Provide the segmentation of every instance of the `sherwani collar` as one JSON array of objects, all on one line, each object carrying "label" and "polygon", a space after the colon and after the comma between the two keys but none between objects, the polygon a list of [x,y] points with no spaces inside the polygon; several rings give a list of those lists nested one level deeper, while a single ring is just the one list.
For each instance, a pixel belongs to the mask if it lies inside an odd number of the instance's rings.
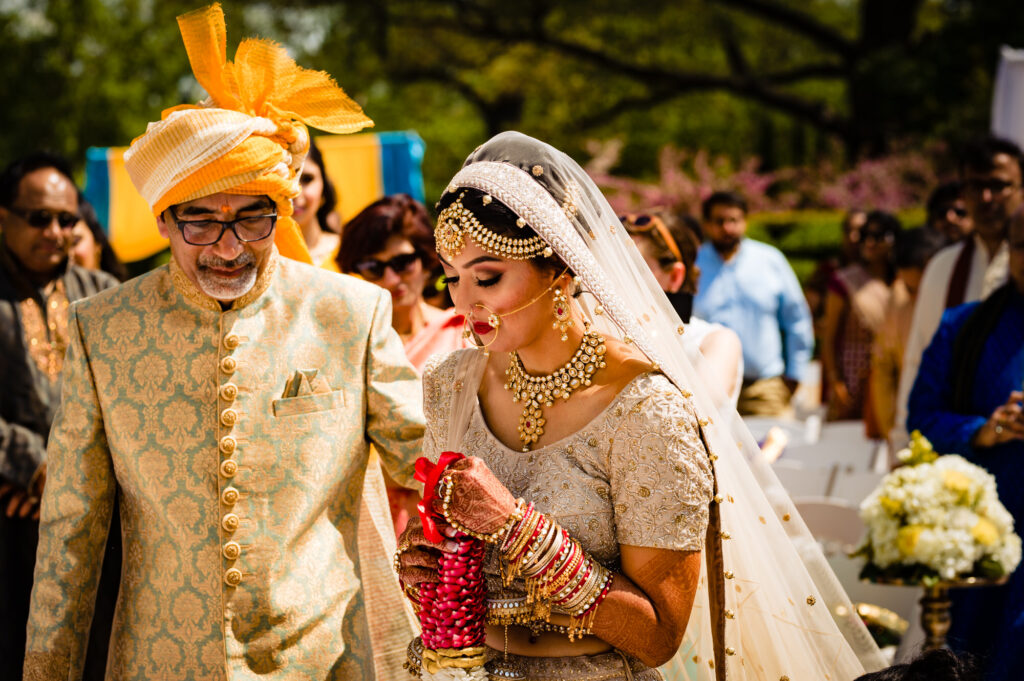
[{"label": "sherwani collar", "polygon": [[[187,277],[172,255],[169,264],[169,269],[174,287],[188,302],[200,308],[220,312],[224,311],[219,301],[209,296]],[[277,267],[277,260],[279,256],[276,246],[273,246],[266,265],[258,275],[257,279],[252,288],[244,295],[234,300],[228,309],[237,311],[256,301],[269,287],[273,280]]]}]

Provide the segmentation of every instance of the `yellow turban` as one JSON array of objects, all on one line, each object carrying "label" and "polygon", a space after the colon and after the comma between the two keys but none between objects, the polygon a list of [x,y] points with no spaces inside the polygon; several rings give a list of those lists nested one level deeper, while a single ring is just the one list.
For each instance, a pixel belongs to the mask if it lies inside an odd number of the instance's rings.
[{"label": "yellow turban", "polygon": [[137,189],[158,216],[170,206],[221,192],[246,195],[267,195],[275,202],[279,217],[274,241],[282,255],[310,262],[310,257],[298,226],[292,218],[292,199],[299,194],[299,175],[310,145],[306,125],[334,133],[351,133],[374,124],[326,73],[299,68],[280,45],[268,40],[246,39],[238,46],[234,63],[226,60],[226,30],[222,8],[216,4],[177,17],[194,75],[210,96],[197,106],[183,105],[164,110],[161,121],[149,124],[146,133],[134,140],[124,157],[127,171]]}]

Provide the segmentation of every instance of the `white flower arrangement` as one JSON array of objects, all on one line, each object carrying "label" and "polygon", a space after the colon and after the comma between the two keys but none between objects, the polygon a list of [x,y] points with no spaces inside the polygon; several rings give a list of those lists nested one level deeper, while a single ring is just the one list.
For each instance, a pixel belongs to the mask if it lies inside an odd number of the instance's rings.
[{"label": "white flower arrangement", "polygon": [[896,578],[927,584],[970,577],[997,578],[1012,573],[1021,560],[1021,539],[1014,531],[1013,519],[998,499],[994,477],[983,469],[956,455],[937,456],[928,440],[915,430],[909,448],[899,453],[902,466],[889,473],[861,505],[860,514],[867,527],[867,537],[855,554],[866,557],[867,562],[861,574],[863,578]]}]

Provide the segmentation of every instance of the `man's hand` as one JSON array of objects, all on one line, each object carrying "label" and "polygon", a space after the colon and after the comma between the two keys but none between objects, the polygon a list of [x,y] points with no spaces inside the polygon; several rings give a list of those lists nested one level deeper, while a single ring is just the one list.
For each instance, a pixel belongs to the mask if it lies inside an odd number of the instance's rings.
[{"label": "man's hand", "polygon": [[31,515],[34,519],[39,519],[39,498],[33,496],[28,490],[9,482],[2,482],[0,486],[0,503],[3,507],[4,515],[9,518],[25,518]]},{"label": "man's hand", "polygon": [[782,379],[791,396],[794,395],[798,388],[799,382],[795,379],[786,376],[782,376]]},{"label": "man's hand", "polygon": [[40,503],[46,479],[46,464],[42,463],[33,476],[28,489],[7,481],[0,481],[0,503],[7,518],[25,518],[30,516],[34,519],[38,520],[40,516]]},{"label": "man's hand", "polygon": [[1010,395],[1006,402],[995,409],[989,419],[976,433],[973,440],[974,446],[980,448],[990,447],[1014,440],[1024,440],[1024,392],[1014,391]]}]

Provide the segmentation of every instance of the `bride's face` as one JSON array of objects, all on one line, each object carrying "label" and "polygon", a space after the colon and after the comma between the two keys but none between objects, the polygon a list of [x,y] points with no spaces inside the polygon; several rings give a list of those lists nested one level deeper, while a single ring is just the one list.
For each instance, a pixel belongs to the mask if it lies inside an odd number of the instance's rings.
[{"label": "bride's face", "polygon": [[[468,239],[461,253],[455,256],[439,252],[450,293],[457,312],[466,316],[479,342],[494,352],[509,352],[541,341],[553,333],[552,325],[553,317],[550,295],[542,295],[551,285],[557,275],[537,267],[528,261],[506,259],[492,255]],[[496,329],[487,321],[492,314],[500,315],[500,326]]]}]

